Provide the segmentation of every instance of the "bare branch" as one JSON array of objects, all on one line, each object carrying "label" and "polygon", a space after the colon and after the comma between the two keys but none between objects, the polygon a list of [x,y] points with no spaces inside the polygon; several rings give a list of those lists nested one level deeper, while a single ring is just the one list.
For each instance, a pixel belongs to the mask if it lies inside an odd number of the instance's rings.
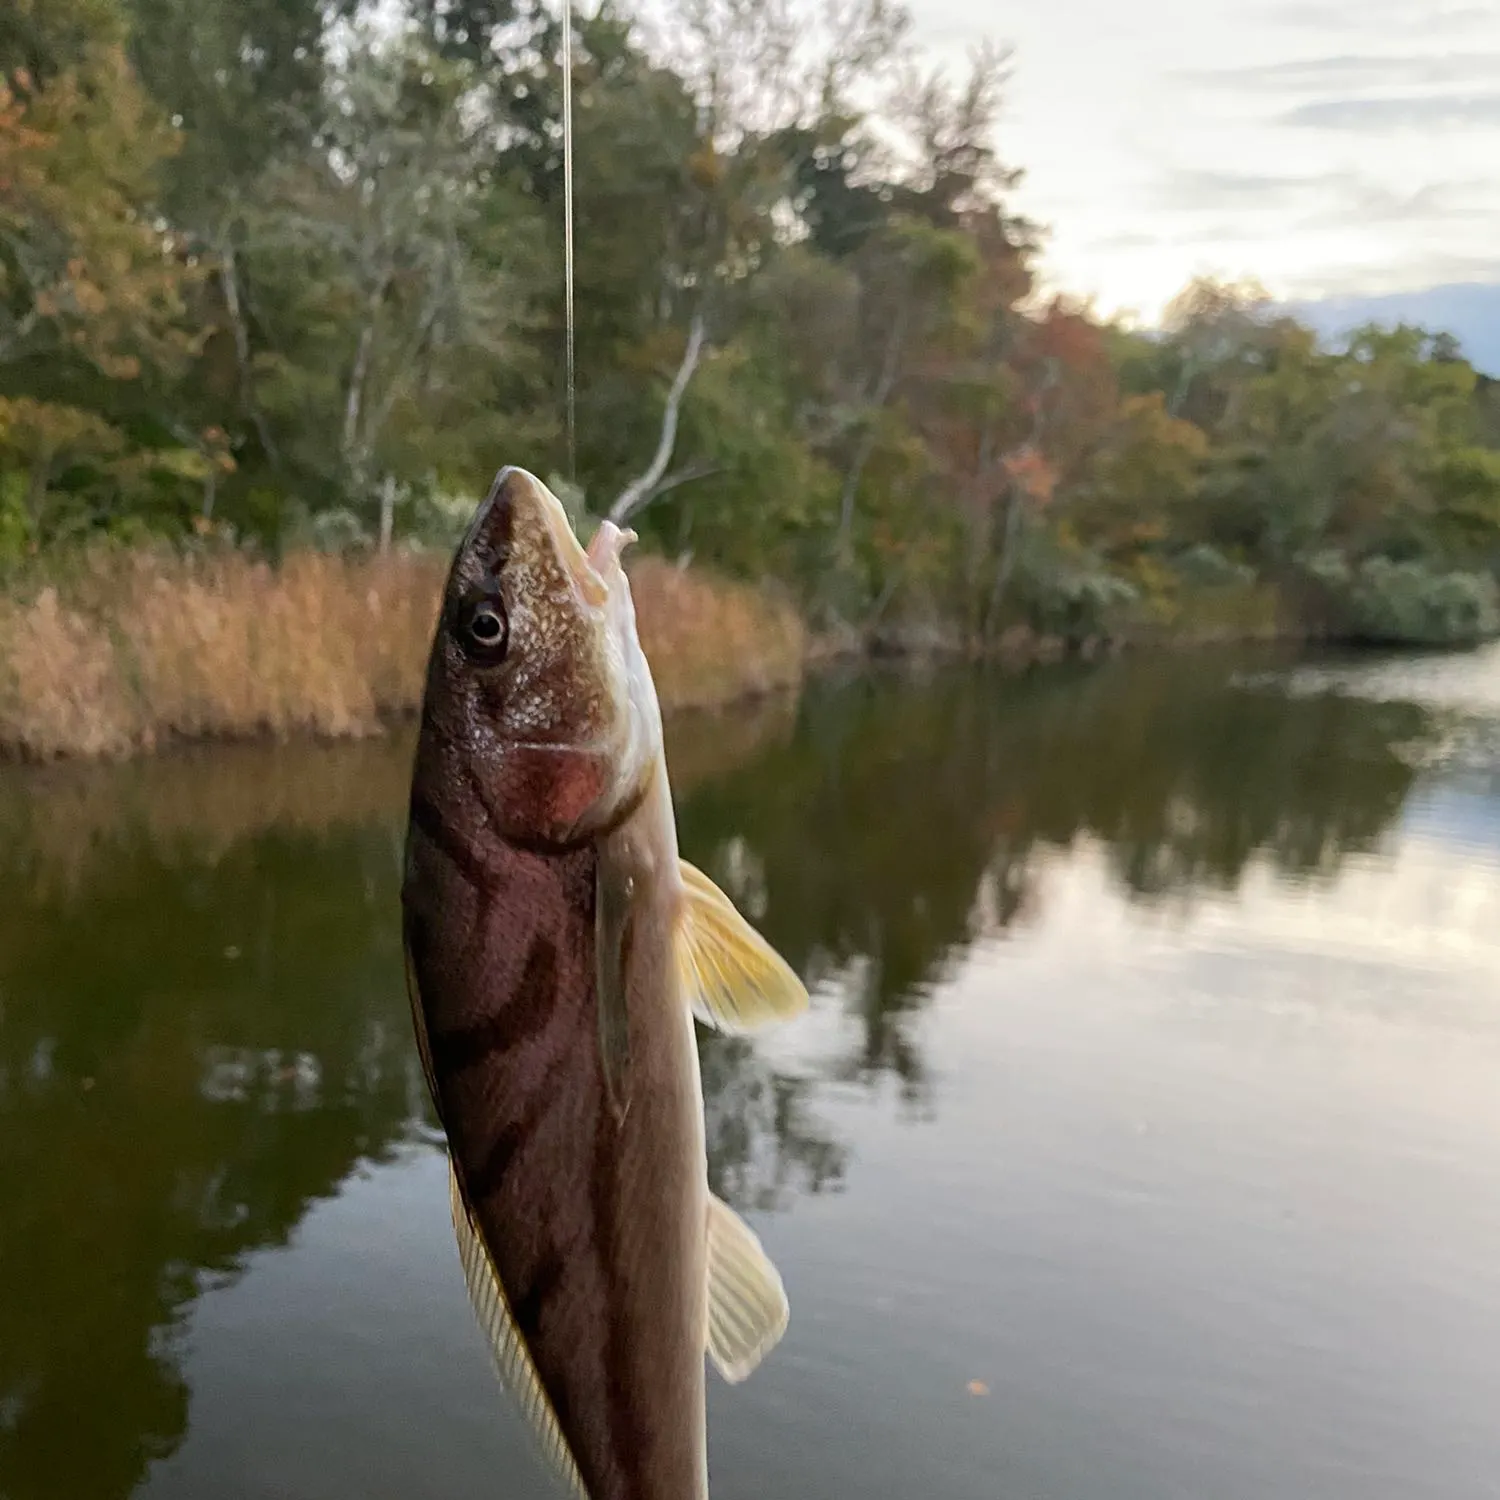
[{"label": "bare branch", "polygon": [[280,457],[264,415],[255,399],[248,325],[240,295],[236,251],[227,237],[220,235],[217,245],[219,281],[233,336],[241,407],[255,428],[267,457],[273,466],[280,466]]},{"label": "bare branch", "polygon": [[13,331],[0,344],[0,359],[11,358],[12,352],[22,347],[27,339],[40,321],[40,314],[34,309],[16,322]]},{"label": "bare branch", "polygon": [[394,520],[394,512],[397,496],[397,483],[394,476],[387,475],[382,484],[380,494],[379,536],[378,545],[379,553],[383,556],[389,553],[392,540]]},{"label": "bare branch", "polygon": [[435,279],[429,283],[423,311],[409,343],[394,364],[394,370],[382,399],[366,417],[361,451],[367,455],[373,451],[396,403],[406,389],[403,377],[420,362],[429,350],[433,332],[442,311],[446,287],[440,280]]},{"label": "bare branch", "polygon": [[366,319],[360,333],[346,394],[342,440],[342,450],[346,471],[352,474],[360,474],[365,455],[359,443],[360,419],[379,312],[391,279],[391,271],[385,270],[367,296]]},{"label": "bare branch", "polygon": [[698,463],[666,477],[657,484],[650,498],[654,499],[686,484],[716,475],[723,472],[723,465]]},{"label": "bare branch", "polygon": [[888,337],[881,372],[870,402],[869,425],[861,439],[842,485],[837,545],[841,555],[847,555],[851,543],[856,495],[865,468],[873,454],[877,438],[874,416],[883,410],[890,398],[899,370],[899,363],[908,325],[909,304],[903,302],[898,310]]},{"label": "bare branch", "polygon": [[669,391],[663,416],[661,434],[655,455],[644,473],[625,487],[608,512],[608,518],[619,526],[662,491],[663,477],[672,458],[682,400],[700,359],[705,332],[702,314],[698,312],[693,319],[685,352]]},{"label": "bare branch", "polygon": [[657,499],[673,490],[682,486],[723,472],[723,465],[699,463],[678,471],[661,479],[632,506],[629,515],[637,515]]}]

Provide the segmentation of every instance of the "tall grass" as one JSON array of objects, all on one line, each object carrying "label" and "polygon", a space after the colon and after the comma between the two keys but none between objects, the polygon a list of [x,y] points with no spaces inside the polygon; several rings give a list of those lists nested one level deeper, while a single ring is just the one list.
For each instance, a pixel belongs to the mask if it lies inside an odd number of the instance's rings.
[{"label": "tall grass", "polygon": [[[39,760],[71,755],[120,756],[178,739],[315,736],[345,738],[375,734],[392,718],[416,710],[447,560],[425,553],[361,559],[307,551],[276,566],[227,549],[193,554],[110,548],[87,553],[12,584],[0,601],[0,749]],[[642,557],[632,570],[643,639],[666,707],[719,704],[801,679],[803,632],[794,610],[752,588],[675,570],[660,561]]]},{"label": "tall grass", "polygon": [[642,555],[633,561],[630,572],[640,634],[664,708],[714,707],[733,697],[750,696],[796,685],[802,678],[809,645],[802,620],[790,603],[772,593],[701,572],[679,569],[657,557]]}]

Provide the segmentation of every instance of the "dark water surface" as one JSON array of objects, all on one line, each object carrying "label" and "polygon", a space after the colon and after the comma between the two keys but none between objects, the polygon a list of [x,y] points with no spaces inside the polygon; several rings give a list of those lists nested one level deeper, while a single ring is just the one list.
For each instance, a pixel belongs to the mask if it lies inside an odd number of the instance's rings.
[{"label": "dark water surface", "polygon": [[[703,1043],[712,1180],[753,1221],[784,1274],[794,1311],[787,1340],[746,1386],[710,1385],[713,1500],[1473,1500],[1500,1495],[1500,654],[1473,656],[1270,670],[1205,659],[1132,663],[1005,682],[967,673],[816,685],[799,704],[673,726],[684,852],[711,872],[809,980],[812,1013],[764,1040]],[[407,743],[215,751],[111,769],[0,770],[0,1495],[6,1500],[541,1500],[549,1491],[494,1381],[464,1296],[402,988],[396,917]]]}]

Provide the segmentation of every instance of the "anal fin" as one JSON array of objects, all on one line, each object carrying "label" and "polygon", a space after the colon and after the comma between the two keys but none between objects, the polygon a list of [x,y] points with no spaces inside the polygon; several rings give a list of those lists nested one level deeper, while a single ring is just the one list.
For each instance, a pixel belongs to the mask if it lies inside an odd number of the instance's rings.
[{"label": "anal fin", "polygon": [[450,1204],[458,1248],[471,1303],[490,1350],[501,1382],[518,1405],[549,1466],[577,1500],[589,1500],[588,1493],[521,1332],[515,1323],[497,1271],[472,1217],[450,1159]]},{"label": "anal fin", "polygon": [[717,1197],[710,1196],[707,1220],[708,1262],[708,1353],[719,1373],[732,1384],[746,1379],[781,1338],[789,1322],[789,1307],[780,1275],[764,1251],[757,1236],[737,1213]]}]

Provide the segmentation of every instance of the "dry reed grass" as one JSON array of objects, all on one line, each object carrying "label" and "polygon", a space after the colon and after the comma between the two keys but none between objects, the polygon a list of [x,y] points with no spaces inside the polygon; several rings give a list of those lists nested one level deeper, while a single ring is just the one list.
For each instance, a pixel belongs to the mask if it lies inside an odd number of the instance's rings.
[{"label": "dry reed grass", "polygon": [[714,707],[727,700],[793,686],[801,682],[809,648],[802,620],[790,603],[769,592],[704,573],[679,569],[659,558],[641,555],[630,569],[640,634],[664,707]]},{"label": "dry reed grass", "polygon": [[[344,739],[377,733],[390,716],[415,711],[447,560],[429,554],[354,559],[315,553],[294,554],[277,567],[232,551],[188,555],[106,548],[77,558],[67,572],[0,597],[0,748],[28,757],[121,756],[177,739],[318,736]],[[649,557],[632,568],[643,642],[657,672],[664,707],[716,704],[801,680],[803,646],[796,612],[752,588],[682,573]]]}]

